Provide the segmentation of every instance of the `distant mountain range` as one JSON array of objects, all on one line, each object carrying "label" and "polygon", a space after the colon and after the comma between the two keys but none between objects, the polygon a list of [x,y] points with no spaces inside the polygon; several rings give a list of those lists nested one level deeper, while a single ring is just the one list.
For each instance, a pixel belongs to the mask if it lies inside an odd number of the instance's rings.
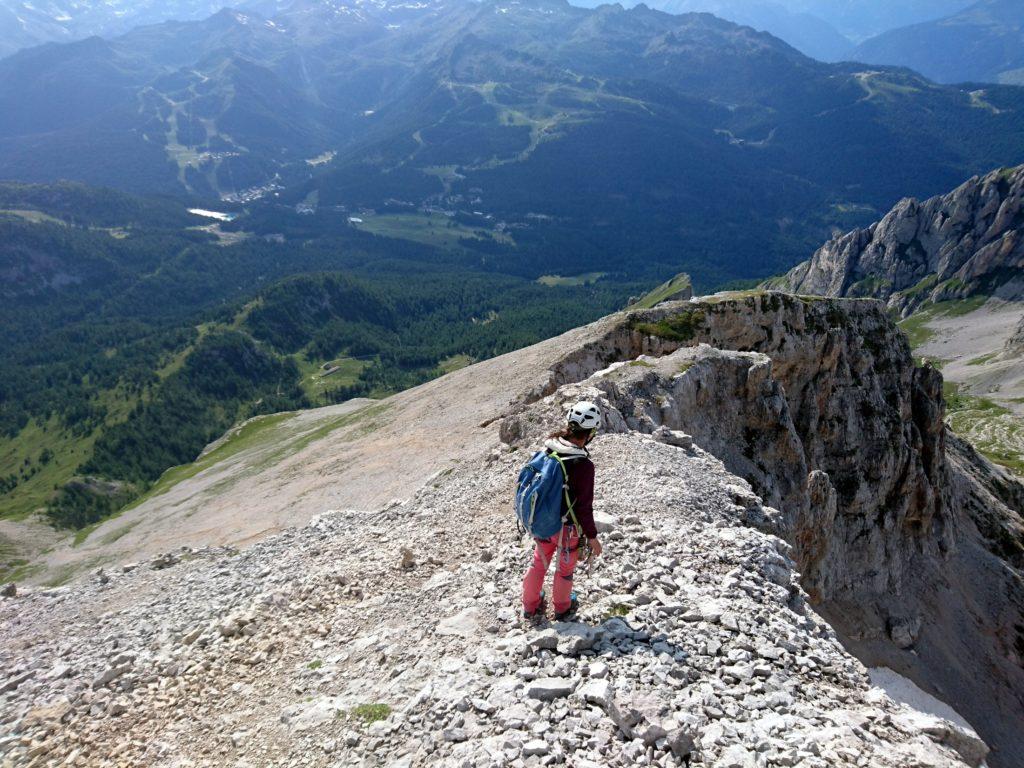
[{"label": "distant mountain range", "polygon": [[892,30],[864,42],[850,53],[850,58],[870,63],[907,66],[939,82],[989,82],[1024,85],[1024,3],[1019,0],[982,0],[957,13],[941,19]]},{"label": "distant mountain range", "polygon": [[[709,13],[726,20],[767,32],[791,45],[803,53],[821,61],[832,62],[842,60],[854,46],[853,42],[825,20],[810,13],[791,10],[781,3],[770,0],[652,0],[646,5],[664,12],[674,14],[697,12]],[[593,8],[602,4],[600,0],[574,0],[574,5]],[[636,3],[628,2],[624,6],[630,7]]]},{"label": "distant mountain range", "polygon": [[835,227],[862,225],[903,195],[929,196],[985,169],[1024,161],[1024,90],[996,86],[974,95],[934,84],[907,71],[815,62],[772,36],[703,14],[669,15],[644,7],[583,9],[555,0],[327,3],[296,0],[269,19],[250,12],[222,11],[205,20],[144,26],[120,37],[37,47],[0,61],[0,177],[46,182],[66,178],[142,192],[190,193],[201,198],[282,204],[340,223],[362,211],[465,217],[507,225],[518,247],[513,261],[524,274],[534,274],[557,251],[564,273],[643,269],[660,278],[687,268],[699,285],[782,271]]},{"label": "distant mountain range", "polygon": [[18,50],[48,42],[68,42],[95,35],[108,36],[124,33],[136,26],[155,23],[171,19],[185,20],[205,18],[223,7],[224,3],[217,0],[110,0],[91,2],[87,0],[46,0],[42,2],[30,2],[26,0],[0,0],[0,58]]},{"label": "distant mountain range", "polygon": [[[855,43],[893,29],[938,19],[961,10],[970,4],[971,0],[908,0],[900,2],[885,2],[881,0],[858,0],[854,3],[843,0],[648,0],[645,5],[669,13],[707,12],[726,20],[772,34],[807,55],[822,61],[860,60],[853,54]],[[602,0],[574,0],[575,5],[594,8],[600,5]],[[634,0],[621,3],[627,8],[639,4]]]},{"label": "distant mountain range", "polygon": [[[895,3],[876,0],[711,0],[653,0],[647,5],[668,12],[703,11],[774,34],[807,54],[823,60],[836,60],[857,41],[900,27],[940,18],[965,8],[970,0],[905,0]],[[110,37],[122,34],[136,27],[170,20],[186,21],[206,18],[226,6],[271,16],[290,6],[290,0],[241,0],[234,2],[219,0],[103,0],[47,0],[43,3],[24,0],[0,0],[0,57],[46,42],[70,42],[92,36]],[[583,0],[577,5],[593,7],[601,4],[596,0]],[[330,5],[332,0],[323,0],[323,5]],[[625,2],[627,8],[636,3]]]},{"label": "distant mountain range", "polygon": [[811,14],[823,19],[848,38],[858,42],[892,29],[944,17],[970,6],[972,0],[774,0],[793,12]]}]

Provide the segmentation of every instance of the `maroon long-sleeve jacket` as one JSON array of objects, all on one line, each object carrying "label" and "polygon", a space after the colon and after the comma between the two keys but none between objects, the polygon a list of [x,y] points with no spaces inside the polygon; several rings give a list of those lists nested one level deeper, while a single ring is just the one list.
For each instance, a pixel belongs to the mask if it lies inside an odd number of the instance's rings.
[{"label": "maroon long-sleeve jacket", "polygon": [[[597,532],[593,516],[593,507],[595,468],[593,462],[588,458],[575,458],[565,462],[569,478],[569,496],[573,503],[573,511],[585,537],[589,539],[596,538]],[[567,512],[565,499],[563,494],[563,515]]]}]

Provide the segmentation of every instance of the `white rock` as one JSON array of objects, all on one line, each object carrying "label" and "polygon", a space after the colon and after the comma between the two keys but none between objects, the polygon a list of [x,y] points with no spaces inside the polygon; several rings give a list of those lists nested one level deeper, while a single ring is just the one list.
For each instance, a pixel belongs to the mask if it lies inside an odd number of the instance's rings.
[{"label": "white rock", "polygon": [[478,633],[480,628],[481,610],[475,607],[469,607],[455,615],[442,620],[437,624],[436,633],[442,636],[454,636],[469,637]]},{"label": "white rock", "polygon": [[719,757],[713,764],[714,768],[757,768],[757,762],[755,754],[741,745],[733,744],[725,749]]},{"label": "white rock", "polygon": [[593,517],[596,529],[598,533],[607,533],[616,529],[619,524],[618,518],[613,515],[603,511],[598,510],[594,510]]},{"label": "white rock", "polygon": [[548,743],[541,739],[534,739],[527,742],[523,745],[522,753],[525,757],[546,755],[550,752],[550,747]]},{"label": "white rock", "polygon": [[596,704],[605,709],[613,699],[614,692],[610,682],[605,679],[595,679],[587,682],[579,688],[578,693],[589,703]]},{"label": "white rock", "polygon": [[559,639],[559,632],[554,628],[549,627],[531,636],[527,642],[527,648],[535,652],[544,649],[554,650],[558,647]]},{"label": "white rock", "polygon": [[591,648],[603,637],[604,631],[581,623],[571,622],[556,623],[554,629],[557,633],[557,642],[556,646],[559,653],[576,655]]},{"label": "white rock", "polygon": [[302,732],[335,720],[344,710],[339,700],[334,697],[321,697],[308,701],[291,705],[282,710],[280,720],[294,731]]},{"label": "white rock", "polygon": [[670,429],[662,425],[652,433],[652,437],[660,442],[670,445],[688,450],[693,447],[693,437],[685,432]]}]

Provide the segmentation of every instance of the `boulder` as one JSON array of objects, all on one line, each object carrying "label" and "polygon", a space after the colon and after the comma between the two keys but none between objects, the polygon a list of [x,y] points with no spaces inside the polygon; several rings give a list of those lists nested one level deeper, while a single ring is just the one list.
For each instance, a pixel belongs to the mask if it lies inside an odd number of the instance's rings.
[{"label": "boulder", "polygon": [[734,744],[727,747],[713,764],[713,768],[757,768],[758,765],[756,755],[744,746],[738,744]]},{"label": "boulder", "polygon": [[541,678],[530,682],[527,688],[527,697],[543,701],[551,701],[569,696],[573,691],[575,686],[573,680],[566,678],[550,678]]},{"label": "boulder", "polygon": [[280,713],[280,721],[294,731],[300,732],[312,729],[337,719],[345,710],[339,698],[328,696],[324,696],[301,702],[285,707]]},{"label": "boulder", "polygon": [[603,638],[604,632],[601,628],[596,629],[581,623],[571,622],[558,622],[554,628],[557,632],[557,641],[556,646],[559,653],[570,655],[578,655],[583,652],[590,649]]},{"label": "boulder", "polygon": [[523,745],[522,752],[524,757],[540,756],[547,755],[550,750],[550,745],[545,741],[541,739],[534,739],[527,742]]},{"label": "boulder", "polygon": [[937,744],[954,750],[966,763],[974,768],[982,764],[989,752],[989,748],[973,730],[968,730],[949,721],[932,715],[905,707],[892,718],[893,725],[908,735],[915,736],[923,734]]},{"label": "boulder", "polygon": [[557,630],[549,627],[535,634],[528,639],[526,646],[529,650],[535,652],[544,649],[553,650],[557,648],[560,636]]},{"label": "boulder", "polygon": [[692,436],[682,431],[670,429],[664,426],[660,426],[652,433],[652,437],[660,442],[687,450],[692,449],[694,441]]},{"label": "boulder", "polygon": [[614,691],[610,682],[606,679],[594,679],[587,682],[579,688],[578,693],[587,703],[595,704],[603,708],[607,708],[612,703],[614,695]]},{"label": "boulder", "polygon": [[596,528],[599,534],[611,532],[618,526],[619,522],[618,518],[606,512],[595,509],[593,515]]}]

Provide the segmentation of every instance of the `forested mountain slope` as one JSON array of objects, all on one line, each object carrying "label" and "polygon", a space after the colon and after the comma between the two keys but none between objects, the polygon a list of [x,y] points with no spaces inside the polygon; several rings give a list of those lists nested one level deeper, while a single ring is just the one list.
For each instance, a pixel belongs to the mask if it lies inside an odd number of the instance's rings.
[{"label": "forested mountain slope", "polygon": [[[478,254],[463,246],[444,248],[380,238],[349,229],[313,240],[258,237],[212,229],[179,201],[147,200],[66,183],[55,187],[0,184],[0,517],[23,519],[41,511],[56,525],[78,529],[102,519],[152,486],[168,468],[192,461],[206,445],[236,423],[253,416],[398,391],[464,365],[535,341],[622,306],[639,285],[626,278],[542,282],[481,267]],[[24,556],[6,546],[0,530],[0,567],[24,565]]]}]

